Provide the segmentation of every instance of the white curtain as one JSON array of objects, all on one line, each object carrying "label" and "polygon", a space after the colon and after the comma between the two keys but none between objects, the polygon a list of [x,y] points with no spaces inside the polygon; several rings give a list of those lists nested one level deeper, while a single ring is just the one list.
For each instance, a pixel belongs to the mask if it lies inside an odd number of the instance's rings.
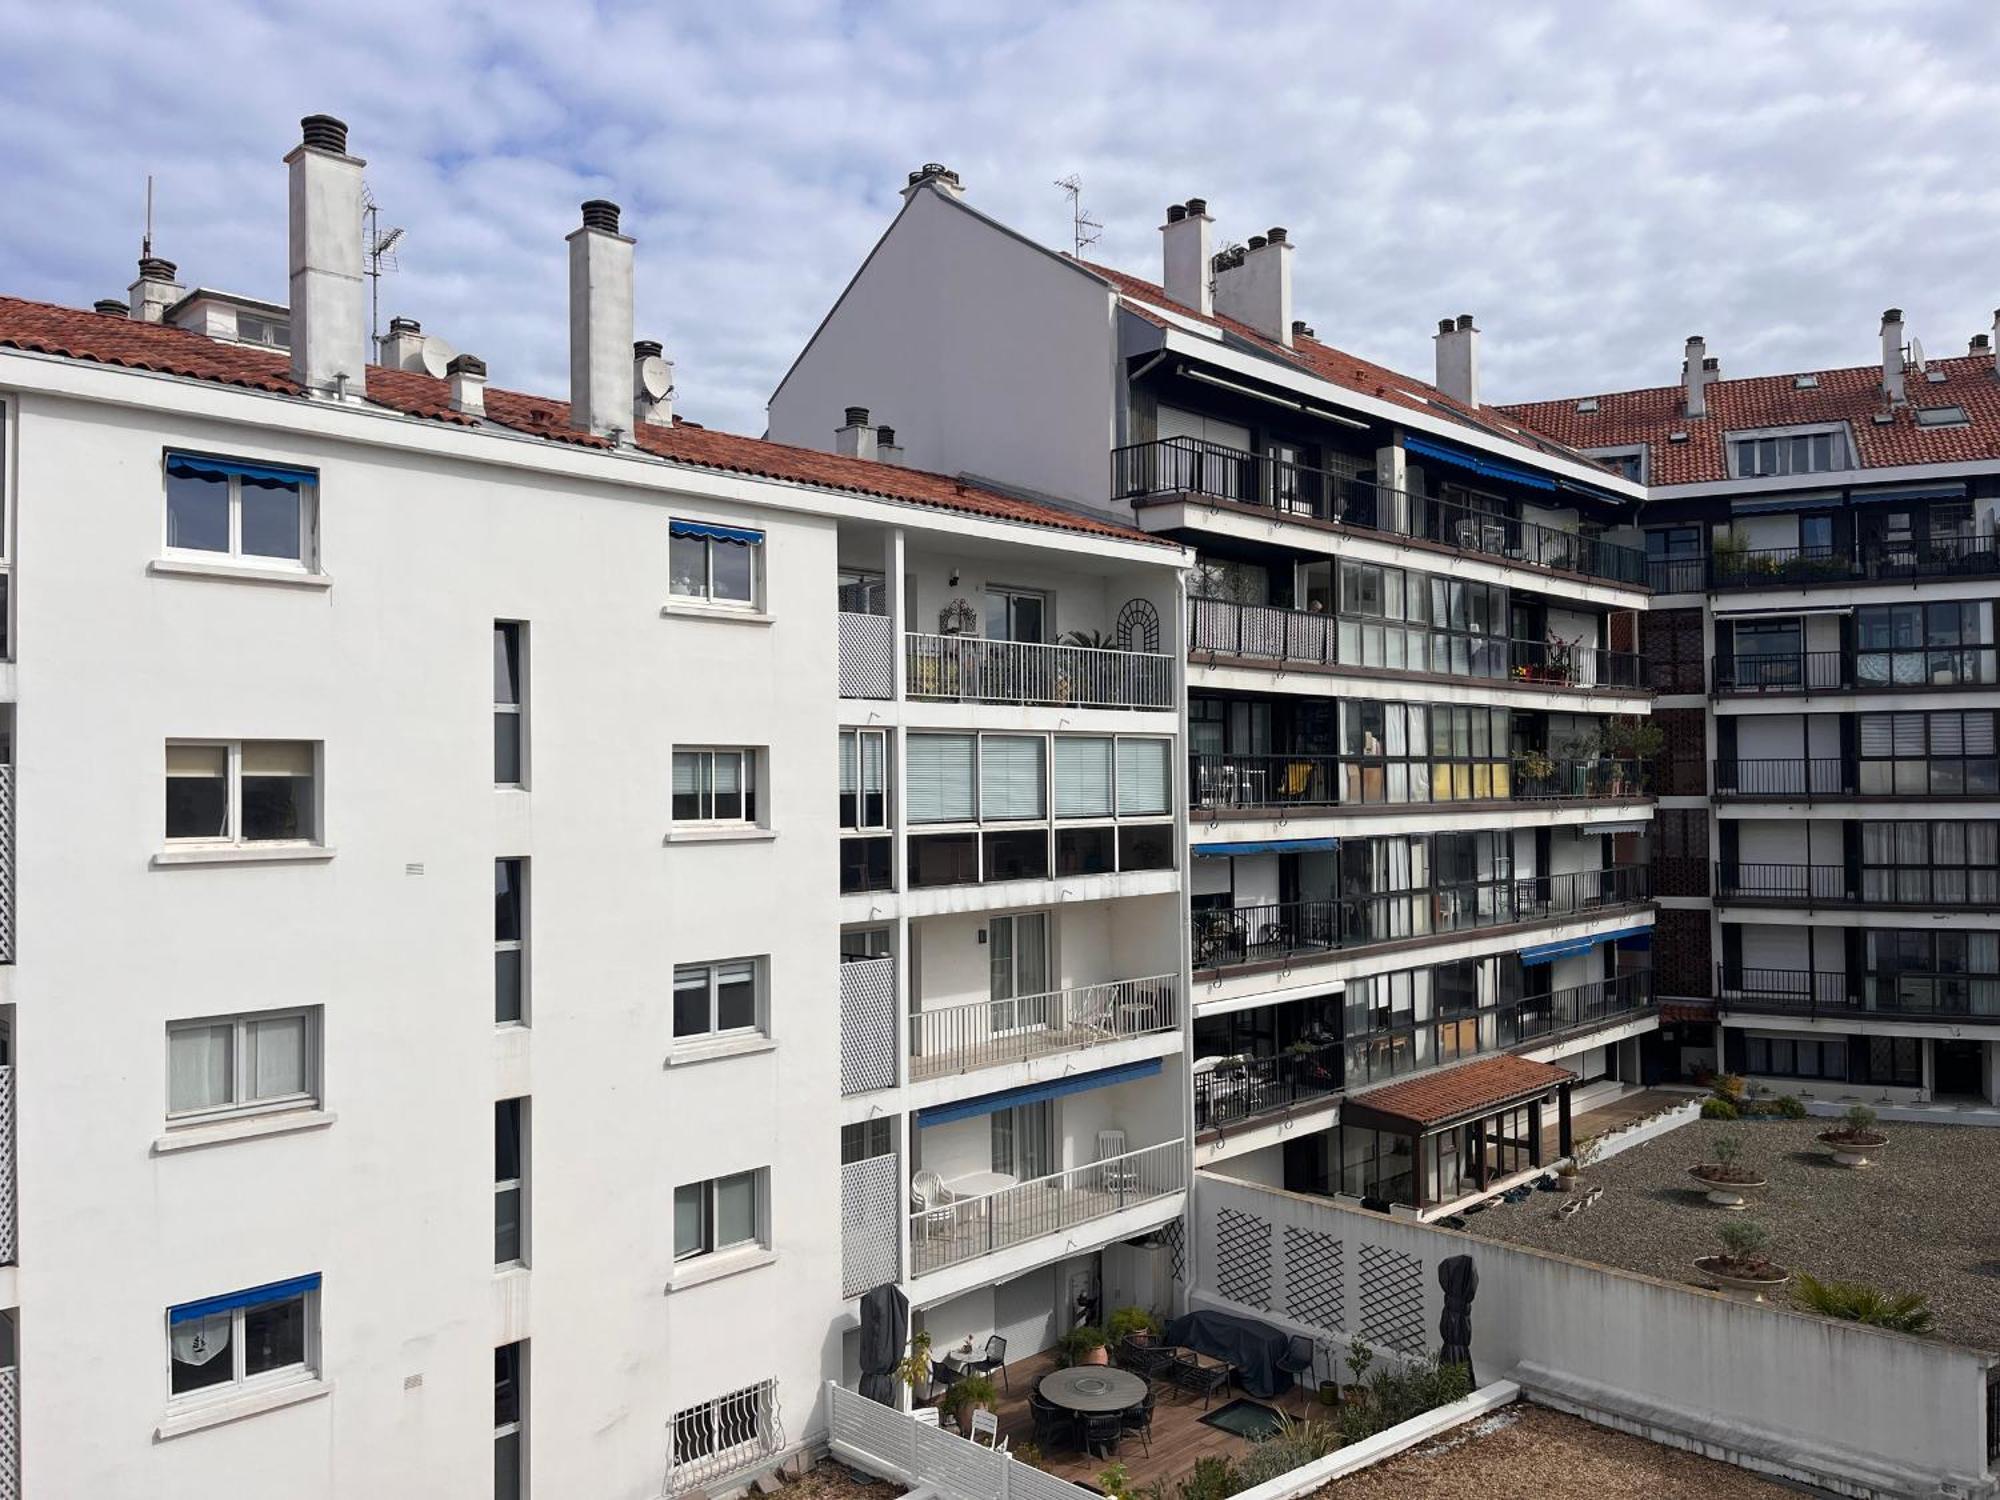
[{"label": "white curtain", "polygon": [[306,1019],[295,1015],[255,1021],[246,1027],[247,1073],[252,1099],[280,1098],[307,1092],[306,1063]]},{"label": "white curtain", "polygon": [[176,1028],[169,1032],[170,1110],[176,1113],[227,1106],[231,1101],[233,1027],[227,1024]]}]

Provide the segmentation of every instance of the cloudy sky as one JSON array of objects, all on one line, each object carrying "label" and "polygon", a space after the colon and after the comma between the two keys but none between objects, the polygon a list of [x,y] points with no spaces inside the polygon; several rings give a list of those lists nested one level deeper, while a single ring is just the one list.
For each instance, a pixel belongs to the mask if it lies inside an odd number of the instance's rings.
[{"label": "cloudy sky", "polygon": [[1285,224],[1296,242],[1297,310],[1329,341],[1423,375],[1437,317],[1469,310],[1479,317],[1487,399],[1522,399],[1674,381],[1683,337],[1702,331],[1728,375],[1874,361],[1881,308],[1900,304],[1932,353],[1960,351],[2000,305],[2000,229],[1991,210],[1994,75],[2000,60],[2000,8],[1989,1],[1620,0],[1609,3],[1198,4],[1161,0],[1065,5],[733,1],[727,5],[351,0],[331,5],[0,0],[0,292],[85,306],[132,280],[148,172],[157,179],[156,251],[178,262],[184,283],[284,296],[284,155],[308,111],[343,116],[386,219],[409,232],[381,305],[488,359],[496,384],[560,394],[566,382],[564,238],[587,196],[617,199],[639,244],[639,333],[663,339],[679,363],[680,410],[712,425],[759,432],[769,390],[894,211],[905,172],[928,159],[955,166],[975,204],[1045,243],[1068,248],[1070,216],[1055,179],[1077,172],[1104,234],[1096,256],[1155,277],[1164,205],[1205,195],[1225,240]]}]

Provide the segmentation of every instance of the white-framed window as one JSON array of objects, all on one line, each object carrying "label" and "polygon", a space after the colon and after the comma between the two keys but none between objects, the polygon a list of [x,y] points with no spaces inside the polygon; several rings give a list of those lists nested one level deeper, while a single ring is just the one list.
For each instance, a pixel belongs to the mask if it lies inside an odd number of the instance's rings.
[{"label": "white-framed window", "polygon": [[889,749],[887,731],[878,729],[842,730],[839,736],[840,774],[839,827],[846,831],[877,832],[887,830],[889,823],[887,789]]},{"label": "white-framed window", "polygon": [[744,958],[679,966],[674,971],[673,1032],[676,1043],[688,1043],[704,1039],[757,1034],[766,1028],[762,977],[765,961],[759,958]]},{"label": "white-framed window", "polygon": [[219,1118],[319,1107],[322,1009],[310,1007],[179,1020],[167,1024],[167,1118],[172,1126],[200,1125]]},{"label": "white-framed window", "polygon": [[495,1348],[494,1403],[494,1500],[519,1500],[525,1489],[525,1453],[528,1406],[529,1344],[525,1339]]},{"label": "white-framed window", "polygon": [[761,531],[704,522],[676,519],[669,522],[670,593],[675,597],[735,608],[755,608],[760,595],[766,537]]},{"label": "white-framed window", "polygon": [[307,741],[168,740],[165,751],[165,838],[172,843],[234,845],[317,842],[319,825],[318,790],[321,745]]},{"label": "white-framed window", "polygon": [[494,781],[497,786],[518,787],[526,785],[527,736],[526,687],[528,633],[526,623],[515,621],[495,621],[493,629],[494,683]]},{"label": "white-framed window", "polygon": [[205,560],[227,559],[263,567],[287,567],[316,572],[317,476],[312,470],[170,450],[164,456],[165,498],[164,546],[168,555]]},{"label": "white-framed window", "polygon": [[674,1192],[674,1255],[677,1262],[728,1250],[768,1244],[767,1170],[759,1169],[677,1186]]},{"label": "white-framed window", "polygon": [[500,1267],[528,1264],[527,1212],[529,1100],[524,1096],[495,1101],[495,1234],[494,1265]]},{"label": "white-framed window", "polygon": [[529,876],[529,861],[519,856],[495,859],[495,1024],[508,1025],[527,1024],[528,934],[527,884]]},{"label": "white-framed window", "polygon": [[295,1383],[315,1377],[319,1364],[319,1314],[320,1276],[316,1273],[171,1307],[167,1315],[170,1406],[190,1405],[251,1389]]},{"label": "white-framed window", "polygon": [[1587,455],[1625,479],[1640,483],[1646,483],[1646,467],[1647,449],[1645,444],[1606,448],[1591,448],[1583,450]]},{"label": "white-framed window", "polygon": [[677,824],[733,824],[754,825],[758,822],[757,781],[758,750],[742,747],[676,748],[673,754],[672,819]]},{"label": "white-framed window", "polygon": [[1851,467],[1846,427],[1837,425],[1828,427],[1777,430],[1729,434],[1732,473],[1735,478],[1769,477],[1844,470]]}]

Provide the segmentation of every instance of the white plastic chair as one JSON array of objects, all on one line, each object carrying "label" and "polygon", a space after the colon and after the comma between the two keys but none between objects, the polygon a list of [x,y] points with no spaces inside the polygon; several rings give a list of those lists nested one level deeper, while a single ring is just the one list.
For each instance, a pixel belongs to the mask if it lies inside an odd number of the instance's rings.
[{"label": "white plastic chair", "polygon": [[1100,1163],[1100,1186],[1104,1191],[1116,1193],[1132,1190],[1138,1186],[1137,1171],[1131,1162],[1114,1159],[1124,1157],[1127,1151],[1126,1134],[1122,1129],[1107,1129],[1097,1132],[1097,1158]]},{"label": "white plastic chair", "polygon": [[940,1427],[940,1415],[938,1409],[934,1406],[914,1408],[912,1415],[919,1424],[935,1428]]},{"label": "white plastic chair", "polygon": [[997,1416],[992,1412],[983,1408],[973,1411],[971,1441],[978,1444],[983,1434],[988,1440],[987,1446],[999,1448]]},{"label": "white plastic chair", "polygon": [[918,1228],[926,1239],[941,1231],[949,1235],[952,1217],[944,1206],[950,1202],[950,1195],[939,1175],[935,1171],[923,1170],[913,1174],[910,1186],[912,1209],[919,1215]]}]

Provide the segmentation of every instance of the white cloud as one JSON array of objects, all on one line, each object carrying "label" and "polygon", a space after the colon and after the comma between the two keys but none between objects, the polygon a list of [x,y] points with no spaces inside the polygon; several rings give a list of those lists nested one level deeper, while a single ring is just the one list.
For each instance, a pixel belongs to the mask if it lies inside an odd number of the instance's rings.
[{"label": "white cloud", "polygon": [[1127,3],[1037,8],[753,0],[724,7],[526,3],[437,8],[374,0],[311,8],[222,0],[150,6],[143,27],[123,5],[0,0],[1,292],[85,305],[131,280],[146,172],[159,179],[158,246],[191,282],[283,295],[284,155],[305,112],[345,117],[378,199],[410,236],[382,303],[490,360],[497,383],[559,394],[566,380],[564,238],[585,196],[617,198],[640,245],[640,332],[668,342],[691,417],[754,433],[770,388],[895,209],[903,174],[925,159],[954,164],[978,206],[1050,243],[1067,245],[1067,209],[1052,180],[1077,170],[1105,230],[1098,256],[1150,275],[1165,203],[1200,193],[1235,239],[1281,222],[1296,239],[1299,310],[1325,338],[1421,375],[1437,317],[1470,309],[1480,317],[1487,393],[1505,400],[1674,381],[1683,336],[1703,331],[1729,374],[1872,360],[1878,311],[1900,304],[1933,351],[1956,350],[2000,302],[1978,197],[1999,11],[1976,0],[1941,0],[1917,11],[1846,0],[1752,8],[1726,0],[1661,0],[1475,8],[1445,0],[1381,7]]}]

